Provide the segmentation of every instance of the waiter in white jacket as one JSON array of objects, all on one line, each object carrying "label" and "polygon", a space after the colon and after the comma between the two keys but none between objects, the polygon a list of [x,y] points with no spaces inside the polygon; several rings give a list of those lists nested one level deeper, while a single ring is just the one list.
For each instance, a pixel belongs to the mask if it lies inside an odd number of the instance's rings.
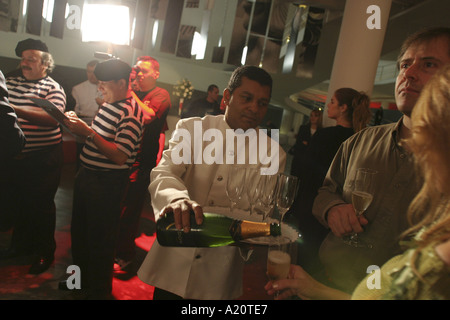
[{"label": "waiter in white jacket", "polygon": [[[174,212],[176,228],[189,232],[189,216],[192,209],[195,213],[197,223],[201,223],[204,207],[230,208],[230,202],[226,194],[227,177],[229,168],[239,162],[236,157],[245,150],[245,163],[238,165],[253,166],[264,168],[266,174],[275,174],[284,170],[286,155],[272,134],[272,139],[257,128],[262,121],[267,111],[271,96],[272,86],[272,77],[260,67],[244,66],[236,69],[233,73],[223,95],[227,107],[225,115],[197,117],[180,120],[160,163],[151,173],[151,181],[149,190],[156,219],[168,212]],[[191,248],[161,247],[156,240],[138,271],[138,277],[143,281],[155,287],[154,300],[163,299],[235,299],[242,295],[242,280],[244,260],[239,248],[232,246],[213,248]],[[237,136],[249,133],[256,133],[257,140],[245,139],[245,144],[236,144]],[[267,148],[260,148],[267,140]],[[254,161],[255,150],[258,158]]]}]

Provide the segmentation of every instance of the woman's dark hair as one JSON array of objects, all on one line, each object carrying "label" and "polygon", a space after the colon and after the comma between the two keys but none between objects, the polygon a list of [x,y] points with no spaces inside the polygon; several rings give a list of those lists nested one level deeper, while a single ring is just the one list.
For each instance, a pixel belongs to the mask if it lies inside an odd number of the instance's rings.
[{"label": "woman's dark hair", "polygon": [[348,108],[346,114],[347,118],[352,124],[355,133],[361,130],[367,126],[372,116],[371,112],[369,108],[370,104],[370,98],[363,92],[359,92],[352,88],[341,88],[335,91],[335,96],[339,105],[346,104]]}]

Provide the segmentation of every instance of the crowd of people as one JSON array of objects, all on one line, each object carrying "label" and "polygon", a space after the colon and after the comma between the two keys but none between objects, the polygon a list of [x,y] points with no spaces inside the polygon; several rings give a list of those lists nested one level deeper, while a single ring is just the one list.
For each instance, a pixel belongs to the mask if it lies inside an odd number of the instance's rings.
[{"label": "crowd of people", "polygon": [[[71,92],[77,102],[75,111],[66,111],[66,95],[62,86],[50,77],[54,62],[46,44],[38,40],[27,39],[17,43],[16,54],[20,59],[21,74],[5,78],[0,74],[1,144],[7,152],[1,154],[0,191],[1,202],[0,223],[1,230],[13,229],[10,247],[0,253],[0,260],[31,254],[30,274],[41,274],[54,262],[56,209],[54,199],[59,183],[63,163],[61,125],[28,98],[33,96],[48,100],[67,117],[62,125],[81,141],[77,174],[75,178],[71,228],[72,260],[82,270],[81,285],[84,299],[105,299],[111,296],[114,268],[125,269],[134,259],[134,238],[147,191],[156,220],[169,213],[173,214],[176,228],[189,233],[191,214],[201,224],[205,207],[229,207],[226,185],[230,167],[238,165],[255,167],[263,172],[273,163],[278,164],[273,175],[285,171],[287,155],[265,130],[259,128],[268,110],[273,84],[271,74],[258,66],[242,66],[234,69],[219,105],[217,85],[210,85],[206,99],[191,104],[177,124],[168,148],[164,150],[166,119],[171,106],[169,92],[157,86],[159,62],[150,56],[139,57],[133,67],[119,59],[88,62],[88,80]],[[304,239],[298,253],[299,260],[292,263],[288,279],[267,282],[265,289],[279,299],[295,296],[302,299],[450,299],[450,160],[450,96],[450,28],[439,27],[422,30],[408,37],[403,43],[398,59],[399,72],[395,83],[395,100],[402,117],[396,123],[370,126],[370,99],[366,93],[350,88],[341,88],[335,91],[327,107],[327,117],[336,120],[336,126],[322,128],[320,111],[312,110],[308,124],[300,128],[296,143],[292,149],[293,159],[291,174],[300,177],[300,187],[288,215],[293,218]],[[139,278],[155,288],[154,299],[236,299],[242,295],[243,268],[249,253],[246,247],[232,246],[201,248],[162,247],[155,241],[137,273]],[[376,169],[372,202],[363,215],[357,216],[352,203],[352,182],[358,168]],[[194,139],[210,135],[231,138],[233,143],[215,141],[215,162],[197,161],[196,154],[211,147],[211,139],[185,141],[187,131]],[[368,266],[380,266],[382,290],[369,290],[366,279]],[[267,159],[261,157],[251,163],[253,144],[268,146]],[[243,144],[234,143],[244,132],[256,131],[256,141],[245,139]],[[357,232],[363,245],[351,245],[342,239]],[[182,150],[184,161],[176,161],[174,156]],[[68,289],[67,281],[62,281],[60,289]],[[245,154],[244,162],[239,162],[238,154]],[[222,154],[227,161],[217,161]]]}]

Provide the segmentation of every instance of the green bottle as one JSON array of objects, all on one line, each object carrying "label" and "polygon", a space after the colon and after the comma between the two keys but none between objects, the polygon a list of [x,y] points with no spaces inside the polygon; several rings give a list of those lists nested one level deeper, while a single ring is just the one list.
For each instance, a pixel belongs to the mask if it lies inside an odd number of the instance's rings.
[{"label": "green bottle", "polygon": [[226,216],[210,213],[204,213],[203,223],[199,226],[195,221],[193,212],[190,220],[191,228],[190,232],[186,233],[175,228],[173,213],[168,213],[156,221],[156,227],[157,241],[161,246],[184,247],[216,247],[225,246],[250,238],[265,236],[277,236],[281,234],[281,225],[274,223],[263,223],[244,220],[236,220]]}]

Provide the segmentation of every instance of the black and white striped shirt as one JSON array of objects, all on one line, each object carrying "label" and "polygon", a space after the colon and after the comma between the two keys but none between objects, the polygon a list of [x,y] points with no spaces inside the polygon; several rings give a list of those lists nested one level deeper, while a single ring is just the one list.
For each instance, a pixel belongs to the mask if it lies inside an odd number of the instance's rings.
[{"label": "black and white striped shirt", "polygon": [[119,149],[129,156],[125,164],[120,166],[109,159],[99,151],[95,144],[91,141],[86,141],[80,156],[80,159],[85,167],[95,170],[107,170],[128,169],[135,161],[136,155],[141,141],[144,123],[144,119],[142,109],[130,98],[110,104],[105,103],[101,106],[91,126],[94,131],[109,142],[115,143]]},{"label": "black and white striped shirt", "polygon": [[[66,97],[64,90],[55,80],[48,76],[38,80],[27,80],[21,76],[16,77],[7,77],[7,86],[9,93],[9,100],[11,104],[22,107],[33,108],[40,108],[27,98],[24,94],[31,94],[48,100],[55,104],[63,113],[65,111]],[[26,144],[22,152],[27,152],[39,150],[58,144],[62,141],[62,131],[59,125],[52,127],[38,125],[19,117],[19,124],[26,137]]]}]

